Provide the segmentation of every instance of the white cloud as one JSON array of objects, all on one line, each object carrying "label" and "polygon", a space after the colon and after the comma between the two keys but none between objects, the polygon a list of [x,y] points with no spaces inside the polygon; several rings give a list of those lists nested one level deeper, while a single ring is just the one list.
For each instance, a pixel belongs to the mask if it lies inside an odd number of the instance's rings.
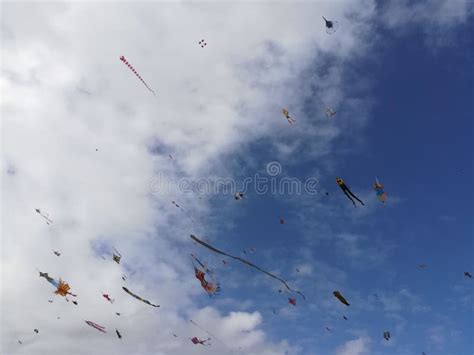
[{"label": "white cloud", "polygon": [[369,354],[368,349],[369,344],[370,342],[370,338],[366,337],[362,337],[352,340],[349,341],[344,344],[336,349],[335,354],[336,355],[362,355]]}]

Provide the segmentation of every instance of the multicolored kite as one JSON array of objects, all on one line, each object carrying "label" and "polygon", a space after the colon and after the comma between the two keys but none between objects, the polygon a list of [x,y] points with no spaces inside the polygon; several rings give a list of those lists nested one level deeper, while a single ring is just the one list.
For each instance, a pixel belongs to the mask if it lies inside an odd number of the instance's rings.
[{"label": "multicolored kite", "polygon": [[122,287],[123,290],[130,295],[135,298],[151,306],[155,307],[159,307],[161,306],[157,305],[151,303],[147,300],[144,299],[137,295],[133,293],[125,287]]},{"label": "multicolored kite", "polygon": [[295,119],[289,115],[289,112],[287,108],[283,108],[282,111],[283,114],[287,120],[290,125],[294,124],[295,122],[296,124],[296,119]]},{"label": "multicolored kite", "polygon": [[378,179],[376,178],[375,177],[375,182],[373,186],[374,190],[376,191],[376,195],[381,202],[385,203],[385,202],[387,198],[387,194],[388,193],[384,192],[383,185],[379,183]]},{"label": "multicolored kite", "polygon": [[[211,297],[219,293],[220,289],[219,283],[215,279],[214,273],[209,269],[195,256],[192,253],[191,256],[194,260],[199,266],[199,268],[195,263],[194,265],[195,277],[200,281],[201,285],[208,295]],[[205,279],[206,272],[212,278],[212,282]]]},{"label": "multicolored kite", "polygon": [[55,292],[54,293],[58,295],[65,296],[70,295],[74,297],[76,297],[76,295],[69,292],[70,288],[70,286],[65,282],[60,279],[59,280],[59,281],[52,278],[46,273],[39,271],[39,275],[40,277],[44,277],[47,281],[57,288]]}]

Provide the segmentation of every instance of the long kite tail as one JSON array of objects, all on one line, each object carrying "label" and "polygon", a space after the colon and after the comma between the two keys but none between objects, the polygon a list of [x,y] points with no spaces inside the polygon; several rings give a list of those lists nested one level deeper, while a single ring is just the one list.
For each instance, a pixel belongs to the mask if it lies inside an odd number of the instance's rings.
[{"label": "long kite tail", "polygon": [[123,55],[122,57],[121,55],[120,60],[125,63],[124,64],[128,66],[130,70],[131,70],[150,92],[151,92],[156,96],[155,92],[150,88],[140,75],[135,69],[126,59]]},{"label": "long kite tail", "polygon": [[228,254],[218,249],[203,241],[202,241],[195,236],[194,235],[190,235],[191,239],[204,246],[214,252],[242,262],[248,265],[249,266],[254,268],[279,281],[290,291],[294,292],[294,290],[288,285],[286,281],[275,275],[269,272],[264,270],[252,263],[242,258]]}]

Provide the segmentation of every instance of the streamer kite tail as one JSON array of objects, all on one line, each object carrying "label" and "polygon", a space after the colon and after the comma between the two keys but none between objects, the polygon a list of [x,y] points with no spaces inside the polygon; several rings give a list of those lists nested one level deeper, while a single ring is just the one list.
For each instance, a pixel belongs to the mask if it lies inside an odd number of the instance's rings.
[{"label": "streamer kite tail", "polygon": [[155,92],[150,88],[140,75],[135,69],[127,60],[124,56],[122,56],[119,58],[125,65],[129,66],[128,67],[144,85],[146,88],[156,96]]},{"label": "streamer kite tail", "polygon": [[285,287],[288,291],[298,293],[304,297],[301,292],[293,290],[286,281],[279,277],[261,268],[247,260],[237,256],[232,255],[222,251],[203,241],[193,235],[190,235],[191,239],[212,251],[216,253],[239,261],[277,280],[281,282]]},{"label": "streamer kite tail", "polygon": [[150,301],[146,300],[135,294],[129,290],[125,287],[122,287],[123,290],[130,295],[135,298],[151,306],[156,307],[160,307],[160,305],[156,305],[151,303]]}]

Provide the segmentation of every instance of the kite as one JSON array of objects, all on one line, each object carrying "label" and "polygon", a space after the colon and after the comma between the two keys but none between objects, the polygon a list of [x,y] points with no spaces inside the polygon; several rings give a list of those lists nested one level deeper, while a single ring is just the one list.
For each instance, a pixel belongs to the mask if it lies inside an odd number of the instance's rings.
[{"label": "kite", "polygon": [[117,335],[120,340],[122,337],[121,333],[117,330],[119,329],[117,329],[115,330]]},{"label": "kite", "polygon": [[294,298],[288,298],[288,303],[294,305],[292,306],[296,306],[296,299]]},{"label": "kite", "polygon": [[344,314],[343,319],[347,321],[348,320],[346,316]]},{"label": "kite", "polygon": [[161,306],[157,305],[151,303],[147,300],[144,299],[137,295],[133,293],[125,287],[122,287],[123,290],[133,297],[151,306],[155,307],[159,307]]},{"label": "kite", "polygon": [[193,223],[194,223],[194,221],[191,215],[183,208],[174,201],[171,201],[174,206],[178,208],[190,218]]},{"label": "kite", "polygon": [[46,221],[47,224],[49,225],[53,223],[53,222],[50,218],[49,220],[49,215],[46,213],[41,212],[41,210],[39,209],[35,209],[37,213],[41,215]]},{"label": "kite", "polygon": [[296,119],[295,119],[289,115],[289,113],[288,109],[284,108],[283,107],[282,112],[283,114],[287,120],[290,125],[294,124],[295,122],[296,124]]},{"label": "kite", "polygon": [[208,346],[212,344],[204,344],[207,342],[211,340],[211,338],[209,338],[205,340],[201,340],[196,337],[192,337],[194,338],[190,338],[190,339],[195,345],[200,344],[204,346]]},{"label": "kite", "polygon": [[325,327],[326,330],[330,332],[332,332],[332,331],[329,327]]},{"label": "kite", "polygon": [[327,106],[326,108],[325,106],[326,116],[330,118],[331,118],[336,115],[336,111],[334,111],[331,107]]},{"label": "kite", "polygon": [[391,336],[390,337],[390,332],[388,331],[384,331],[383,336],[385,339],[385,340],[389,341],[389,340]]},{"label": "kite", "polygon": [[350,305],[347,301],[341,294],[339,291],[334,291],[333,294],[340,302],[348,306]]},{"label": "kite", "polygon": [[121,314],[117,312],[115,314],[118,316],[122,315]]},{"label": "kite", "polygon": [[424,269],[428,267],[428,265],[426,264],[419,264],[417,267],[420,269]]},{"label": "kite", "polygon": [[351,200],[354,205],[354,207],[356,207],[356,203],[355,202],[351,197],[351,196],[353,197],[363,205],[365,204],[356,196],[352,193],[341,178],[337,177],[336,180],[336,182],[347,197]]},{"label": "kite", "polygon": [[111,299],[109,295],[107,294],[102,294],[103,297],[111,303],[114,303],[114,299]]},{"label": "kite", "polygon": [[275,275],[269,272],[264,270],[252,263],[242,258],[228,254],[220,250],[215,248],[209,244],[203,241],[202,241],[195,236],[194,235],[190,235],[191,239],[207,248],[212,251],[214,252],[228,257],[239,261],[251,267],[256,269],[261,272],[281,282],[289,291],[298,293],[302,295],[304,297],[301,292],[297,291],[295,291],[288,285],[286,281]]},{"label": "kite", "polygon": [[125,274],[122,274],[122,277],[121,277],[123,281],[126,281],[127,277]]},{"label": "kite", "polygon": [[35,334],[36,333],[39,333],[39,330],[38,329],[34,329]]},{"label": "kite", "polygon": [[60,252],[56,251],[53,250],[53,253],[57,256],[59,257],[61,254]]},{"label": "kite", "polygon": [[200,48],[205,48],[203,47],[207,46],[207,44],[203,38],[202,40],[197,43],[202,47]]},{"label": "kite", "polygon": [[77,301],[73,300],[72,302],[73,304],[78,305]]},{"label": "kite", "polygon": [[19,344],[24,344],[20,341],[22,340],[17,339]]},{"label": "kite", "polygon": [[376,177],[375,179],[375,182],[373,186],[374,190],[376,191],[376,195],[379,200],[384,203],[386,203],[385,202],[387,198],[387,193],[384,191],[382,183],[381,185]]},{"label": "kite", "polygon": [[[225,343],[224,343],[218,338],[213,334],[207,330],[203,328],[196,323],[191,319],[190,318],[190,322],[195,326],[208,334],[209,336],[218,341],[223,345],[226,347],[227,347]],[[206,340],[208,341],[212,338],[210,338]],[[194,344],[194,341],[193,342]]]},{"label": "kite", "polygon": [[326,20],[323,16],[323,18],[325,22],[326,29],[326,33],[331,34],[335,33],[337,31],[338,27],[338,22],[336,21],[332,21]]},{"label": "kite", "polygon": [[76,297],[76,295],[69,292],[70,288],[70,286],[65,282],[60,279],[59,280],[59,281],[52,278],[46,273],[39,272],[40,276],[40,277],[44,277],[47,281],[57,288],[57,289],[54,293],[58,295],[64,296],[69,295]]},{"label": "kite", "polygon": [[114,248],[113,256],[113,260],[118,264],[120,264],[121,258],[122,257],[120,253]]},{"label": "kite", "polygon": [[103,333],[108,333],[105,331],[105,327],[102,326],[95,323],[91,321],[85,321],[85,323],[94,328]]},{"label": "kite", "polygon": [[119,59],[132,70],[132,71],[145,86],[146,88],[156,96],[155,92],[150,88],[142,78],[138,72],[134,69],[126,59],[124,56],[121,56]]},{"label": "kite", "polygon": [[285,219],[284,219],[281,217],[279,217],[279,223],[281,224],[285,224],[286,223]]},{"label": "kite", "polygon": [[255,251],[256,253],[256,248],[252,247],[250,248],[244,249],[242,252],[245,254],[247,254],[247,252],[253,254]]},{"label": "kite", "polygon": [[240,200],[244,197],[244,193],[240,192],[237,192],[234,196],[235,200]]},{"label": "kite", "polygon": [[468,272],[464,272],[464,275],[469,278],[472,278],[472,275]]},{"label": "kite", "polygon": [[49,303],[53,303],[53,300],[48,300]]},{"label": "kite", "polygon": [[300,271],[297,267],[296,270],[295,268],[296,272],[298,272],[299,274]]},{"label": "kite", "polygon": [[[203,270],[201,270],[194,264],[195,277],[200,281],[202,287],[207,293],[211,297],[219,293],[220,289],[220,285],[215,279],[213,272],[210,270],[202,263],[191,253],[191,257],[200,265]],[[206,272],[212,278],[212,282],[210,282],[205,279]]]}]

